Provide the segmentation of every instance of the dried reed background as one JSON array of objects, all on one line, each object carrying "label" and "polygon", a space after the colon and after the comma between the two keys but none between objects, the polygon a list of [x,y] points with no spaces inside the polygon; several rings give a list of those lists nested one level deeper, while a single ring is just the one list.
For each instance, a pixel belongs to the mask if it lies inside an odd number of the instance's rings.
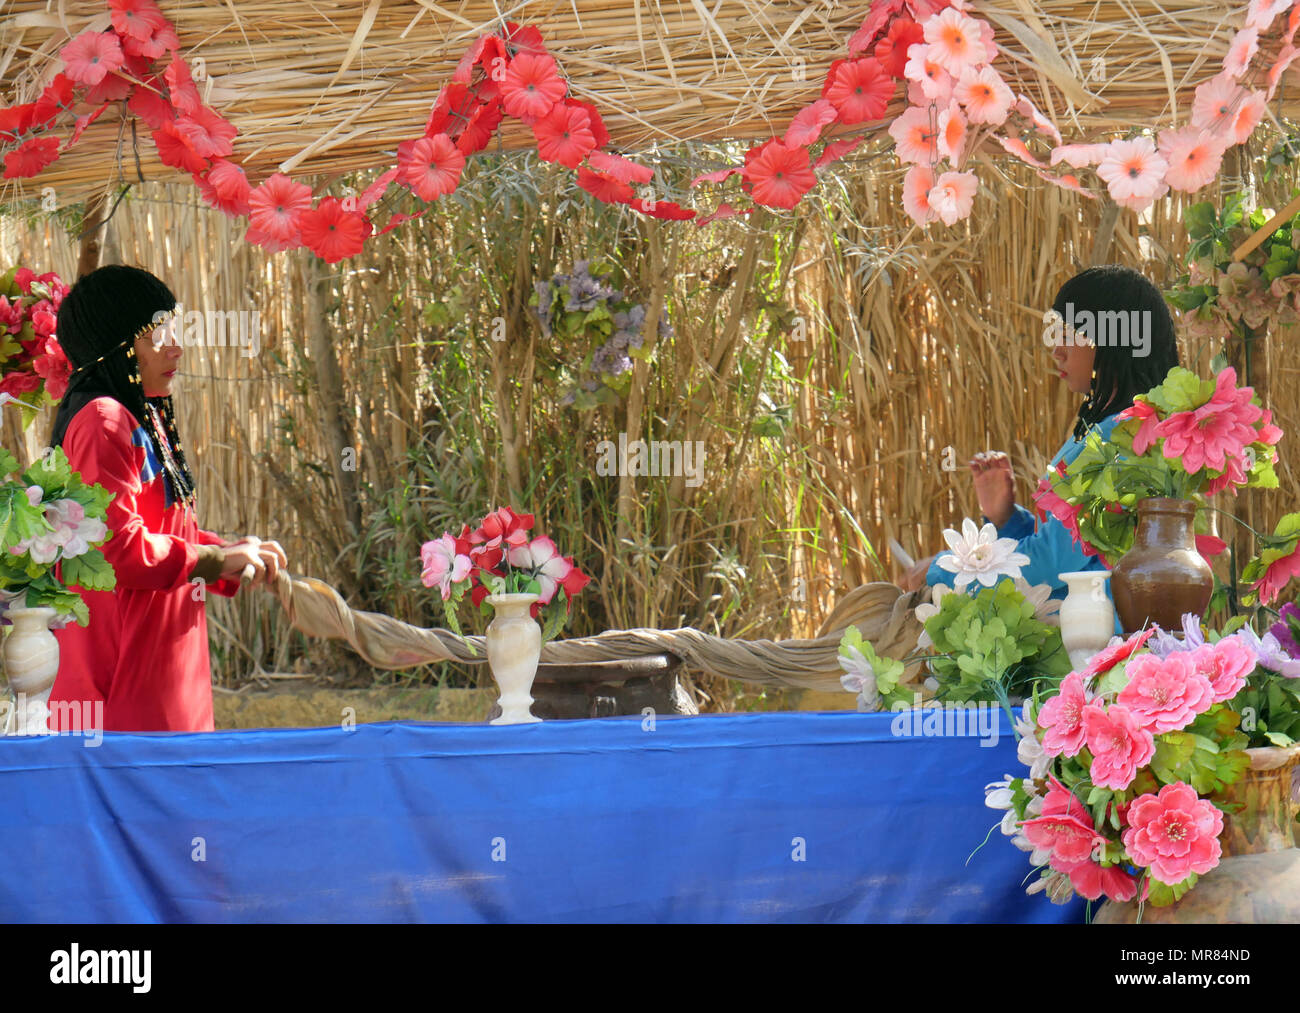
[{"label": "dried reed background", "polygon": [[[178,394],[181,424],[198,467],[203,524],[230,535],[252,532],[280,539],[299,570],[335,582],[355,604],[430,626],[441,621],[428,592],[418,586],[418,543],[483,510],[511,500],[533,510],[600,583],[584,594],[573,632],[686,622],[734,636],[790,636],[814,631],[840,592],[881,575],[896,575],[883,546],[891,535],[912,550],[935,551],[942,529],[977,509],[965,472],[943,470],[946,446],[960,465],[982,448],[1005,448],[1015,461],[1022,503],[1067,432],[1076,404],[1051,377],[1040,337],[1042,313],[1059,283],[1092,260],[1101,208],[1039,182],[1028,170],[989,166],[970,221],[953,229],[911,230],[891,157],[872,147],[848,164],[798,213],[694,227],[635,220],[574,190],[570,178],[523,152],[477,159],[461,191],[421,221],[368,244],[359,258],[329,267],[301,254],[269,256],[240,242],[240,229],[199,204],[190,185],[139,184],[105,228],[105,260],[141,263],[168,280],[187,309],[258,309],[263,325],[264,351],[250,360],[231,350],[189,349]],[[1108,74],[1126,83],[1097,87],[1110,101],[1102,110],[1079,114],[1088,130],[1113,122],[1165,122],[1163,53],[1182,102],[1208,69],[1179,49],[1200,31],[1228,34],[1219,9],[1206,4],[980,4],[1031,24],[1034,11],[1056,38],[1063,63],[1084,81],[1093,55],[1105,53]],[[558,405],[565,364],[576,356],[543,340],[525,305],[533,283],[581,258],[612,259],[626,273],[626,287],[651,306],[666,304],[677,333],[663,342],[654,365],[638,365],[626,402],[582,416]],[[253,672],[352,669],[350,659],[287,631],[268,596],[212,603],[214,671],[228,685]],[[591,74],[593,96],[604,108],[624,99],[627,68],[690,66],[684,43],[671,56],[610,51],[607,67],[584,66],[601,43],[614,47],[614,21],[579,34],[570,7],[527,4],[510,16],[540,22],[570,73]],[[707,482],[602,479],[595,475],[595,442],[630,437],[703,440]],[[1159,202],[1147,223],[1121,212],[1107,258],[1139,266],[1160,285],[1176,274],[1182,252],[1180,204]],[[0,219],[0,256],[75,274],[76,246],[53,221]],[[248,138],[285,157],[284,130],[332,122],[320,106],[308,117],[267,91],[234,118]],[[792,36],[829,59],[862,12],[808,5],[749,5],[753,20],[770,25],[781,11],[810,10]],[[1282,353],[1288,335],[1270,335],[1256,368],[1267,378],[1269,403],[1288,432],[1297,432],[1297,370]],[[702,144],[660,144],[650,155],[668,178],[716,163],[738,151]],[[690,120],[701,136],[722,136],[742,125],[736,91],[719,85],[713,108],[727,113]],[[319,152],[302,164],[327,174],[400,135],[379,128],[347,150]],[[183,39],[201,34],[205,47],[234,30],[211,7],[176,13]],[[716,14],[742,63],[752,58],[763,31]],[[1271,141],[1258,139],[1223,179],[1223,191],[1254,184],[1253,166]],[[816,85],[777,92],[764,101],[777,129]],[[1266,501],[1267,517],[1297,502],[1297,481],[1283,442],[1282,491]],[[791,306],[808,321],[804,341],[778,326],[765,301]],[[422,104],[453,57],[421,54],[429,78],[412,79]],[[1281,205],[1293,178],[1257,185],[1261,204]],[[1037,92],[1067,126],[1060,82]],[[706,685],[717,708],[737,705],[731,689]],[[297,54],[337,70],[342,52]],[[385,5],[360,54],[401,4]],[[656,127],[678,132],[685,120],[646,115]],[[505,317],[507,341],[490,340],[493,317]],[[47,432],[42,421],[26,437],[33,453]],[[670,5],[641,5],[645,26]],[[252,9],[284,5],[238,4],[249,33]],[[694,13],[699,61],[709,44]],[[1184,348],[1185,359],[1208,361],[1208,350]],[[638,38],[625,7],[622,38]],[[357,471],[345,470],[347,448],[356,449]]]}]

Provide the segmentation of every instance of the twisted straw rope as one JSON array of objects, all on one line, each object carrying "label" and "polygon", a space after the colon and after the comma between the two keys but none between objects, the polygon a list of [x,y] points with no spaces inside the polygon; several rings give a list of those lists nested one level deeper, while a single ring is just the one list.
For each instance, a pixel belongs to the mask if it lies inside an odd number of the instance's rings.
[{"label": "twisted straw rope", "polygon": [[[732,641],[689,628],[670,630],[642,629],[609,631],[595,636],[556,641],[542,645],[541,664],[573,665],[622,660],[664,653],[679,656],[686,667],[713,675],[754,684],[826,690],[841,690],[837,651],[842,632],[853,624],[885,656],[901,658],[914,647],[921,628],[912,611],[923,595],[904,592],[892,584],[880,582],[857,587],[840,601],[814,639]],[[483,636],[460,637],[446,629],[421,629],[383,614],[355,610],[348,606],[336,589],[322,581],[281,571],[273,590],[294,627],[309,636],[344,640],[363,659],[377,668],[398,669],[444,661],[478,665],[486,660]]]}]

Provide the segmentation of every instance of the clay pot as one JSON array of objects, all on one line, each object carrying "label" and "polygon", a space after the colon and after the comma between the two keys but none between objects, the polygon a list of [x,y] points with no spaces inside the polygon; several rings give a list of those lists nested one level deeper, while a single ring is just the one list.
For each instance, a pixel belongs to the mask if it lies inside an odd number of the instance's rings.
[{"label": "clay pot", "polygon": [[1114,568],[1111,584],[1115,606],[1125,634],[1135,633],[1146,625],[1157,624],[1167,630],[1180,630],[1184,613],[1204,614],[1213,591],[1214,579],[1210,566],[1196,550],[1193,526],[1197,506],[1193,501],[1165,498],[1147,498],[1137,502],[1138,524],[1134,544]]},{"label": "clay pot", "polygon": [[[1220,801],[1240,803],[1244,808],[1224,816],[1224,829],[1220,839],[1224,854],[1218,866],[1199,878],[1195,886],[1178,901],[1168,907],[1143,906],[1141,923],[1171,924],[1186,923],[1300,923],[1300,852],[1294,840],[1296,803],[1292,797],[1292,777],[1300,761],[1300,745],[1284,748],[1267,747],[1246,750],[1253,763],[1240,780],[1215,797]],[[1119,904],[1107,901],[1093,920],[1100,923],[1132,923],[1138,920],[1137,902]]]}]

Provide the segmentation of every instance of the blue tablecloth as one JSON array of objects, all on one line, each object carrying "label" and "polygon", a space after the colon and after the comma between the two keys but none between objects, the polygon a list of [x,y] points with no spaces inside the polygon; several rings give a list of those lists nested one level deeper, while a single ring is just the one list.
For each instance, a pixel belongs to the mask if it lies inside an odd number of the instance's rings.
[{"label": "blue tablecloth", "polygon": [[523,726],[386,723],[343,728],[177,734],[107,734],[97,747],[76,736],[0,740],[0,835],[9,864],[0,881],[0,920],[61,922],[424,921],[923,921],[1080,921],[1083,909],[1023,895],[1028,860],[994,829],[999,814],[982,806],[984,784],[1021,769],[1004,722],[991,749],[974,737],[895,736],[892,715],[784,713],[677,718],[562,721]]}]

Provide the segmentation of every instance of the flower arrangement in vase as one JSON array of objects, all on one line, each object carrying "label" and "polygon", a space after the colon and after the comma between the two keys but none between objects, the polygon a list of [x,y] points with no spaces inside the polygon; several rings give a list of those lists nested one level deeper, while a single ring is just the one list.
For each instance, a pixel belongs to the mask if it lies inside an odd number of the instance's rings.
[{"label": "flower arrangement in vase", "polygon": [[[487,627],[486,650],[489,666],[501,688],[502,715],[492,723],[506,724],[536,721],[529,710],[532,702],[530,691],[540,657],[541,644],[558,634],[568,618],[572,599],[591,579],[568,557],[561,556],[552,540],[542,535],[530,536],[535,517],[502,507],[486,515],[472,532],[466,524],[458,537],[447,533],[422,545],[422,580],[426,587],[440,588],[448,628],[461,635],[457,611],[468,589],[472,603],[486,616],[497,613]],[[544,621],[540,632],[536,620],[541,614]]]},{"label": "flower arrangement in vase", "polygon": [[914,704],[917,694],[899,681],[907,666],[923,660],[930,674],[925,685],[937,700],[959,703],[997,702],[1010,714],[1011,698],[1032,694],[1039,683],[1054,684],[1069,670],[1069,662],[1055,618],[1060,602],[1050,599],[1049,585],[1029,586],[1021,577],[1020,567],[1029,562],[1012,539],[999,539],[992,523],[979,528],[967,518],[960,533],[950,528],[943,533],[951,551],[938,557],[938,565],[954,575],[954,587],[935,585],[931,602],[916,607],[915,614],[924,624],[914,653],[901,660],[881,657],[854,626],[845,631],[840,644],[841,682],[845,689],[859,694],[859,710],[899,709]]},{"label": "flower arrangement in vase", "polygon": [[[1129,913],[1141,918],[1143,906],[1166,907],[1175,903],[1221,862],[1226,841],[1232,854],[1282,851],[1291,846],[1290,771],[1300,759],[1300,659],[1285,649],[1274,630],[1260,636],[1236,619],[1221,633],[1203,631],[1198,616],[1187,615],[1181,640],[1156,627],[1114,642],[1053,688],[1026,699],[1016,728],[1021,738],[1018,755],[1030,772],[986,786],[986,805],[1005,811],[1002,830],[1042,873],[1027,892],[1043,891],[1058,904],[1077,894],[1093,901],[1105,896],[1120,904],[1137,903]],[[1268,777],[1277,781],[1275,811],[1264,812],[1243,793]],[[1219,875],[1214,894],[1240,895],[1240,884],[1230,875]],[[1271,882],[1258,885],[1260,911],[1272,911]],[[1297,609],[1283,633],[1300,632]]]},{"label": "flower arrangement in vase", "polygon": [[[1224,542],[1208,534],[1196,534],[1195,524],[1207,529],[1205,498],[1222,491],[1234,492],[1245,487],[1276,488],[1276,445],[1283,435],[1250,387],[1238,387],[1235,370],[1226,366],[1210,381],[1182,367],[1173,367],[1160,385],[1141,395],[1121,414],[1108,442],[1093,432],[1067,470],[1058,464],[1033,494],[1037,505],[1063,523],[1088,555],[1101,555],[1112,567],[1116,608],[1127,632],[1134,632],[1148,620],[1175,627],[1184,611],[1203,614],[1210,605],[1215,579],[1204,558],[1223,552]],[[1164,530],[1170,539],[1148,547]],[[1143,554],[1129,556],[1136,539]]]}]

